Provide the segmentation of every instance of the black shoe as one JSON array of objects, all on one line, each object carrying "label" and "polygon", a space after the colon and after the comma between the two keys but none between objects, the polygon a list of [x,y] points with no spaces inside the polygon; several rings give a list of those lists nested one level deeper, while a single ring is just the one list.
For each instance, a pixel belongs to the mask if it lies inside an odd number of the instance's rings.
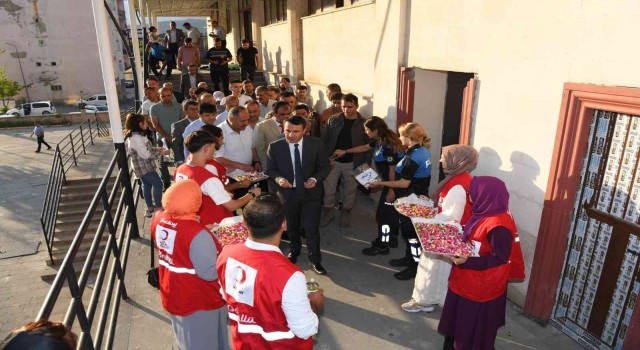
[{"label": "black shoe", "polygon": [[38,150],[36,150],[35,153],[40,153],[40,151]]},{"label": "black shoe", "polygon": [[288,260],[294,264],[297,262],[297,259],[300,254],[301,253],[296,253],[290,252],[287,256]]},{"label": "black shoe", "polygon": [[408,267],[404,270],[401,271],[394,274],[394,277],[399,280],[407,280],[415,278],[417,271],[417,265],[413,265],[413,266]]},{"label": "black shoe", "polygon": [[53,147],[48,147],[47,151],[48,150],[51,150],[52,148]]},{"label": "black shoe", "polygon": [[328,273],[320,263],[309,263],[309,269],[319,275],[325,275]]},{"label": "black shoe", "polygon": [[405,255],[405,257],[397,259],[393,259],[389,261],[389,265],[396,267],[409,267],[415,263],[411,257],[406,257]]},{"label": "black shoe", "polygon": [[363,249],[362,252],[364,255],[373,256],[380,254],[381,255],[388,255],[390,250],[389,251],[389,246],[385,244],[372,244],[372,246],[368,248]]}]

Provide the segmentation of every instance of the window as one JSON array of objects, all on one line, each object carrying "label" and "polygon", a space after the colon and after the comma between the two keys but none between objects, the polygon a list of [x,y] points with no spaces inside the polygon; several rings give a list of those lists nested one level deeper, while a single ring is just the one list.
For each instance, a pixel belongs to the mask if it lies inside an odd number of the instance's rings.
[{"label": "window", "polygon": [[[365,0],[309,0],[309,13],[310,15],[323,12],[329,11],[331,10],[364,2]],[[366,0],[369,1],[373,0]]]},{"label": "window", "polygon": [[52,91],[60,91],[62,90],[62,86],[60,85],[52,85],[51,88]]},{"label": "window", "polygon": [[267,25],[285,21],[287,20],[287,0],[265,0],[264,3],[265,21],[265,25]]},{"label": "window", "polygon": [[106,100],[106,95],[100,95],[102,96],[98,96],[98,100]]},{"label": "window", "polygon": [[55,62],[51,62],[51,66],[55,66],[58,64]]},{"label": "window", "polygon": [[41,62],[36,62],[36,66],[39,67],[42,65]]},{"label": "window", "polygon": [[49,105],[45,103],[33,103],[32,106],[32,108],[49,108]]}]

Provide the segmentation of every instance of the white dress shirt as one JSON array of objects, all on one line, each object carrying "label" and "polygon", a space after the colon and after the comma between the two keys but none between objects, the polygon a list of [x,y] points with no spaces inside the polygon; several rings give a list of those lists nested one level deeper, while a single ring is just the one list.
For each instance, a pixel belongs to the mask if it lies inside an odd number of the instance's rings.
[{"label": "white dress shirt", "polygon": [[[183,142],[185,142],[186,142],[187,137],[192,133],[198,130],[203,126],[206,124],[199,118],[192,122],[186,127],[184,132],[182,136],[183,136]],[[184,150],[184,159],[186,160],[188,157],[189,151],[187,150],[186,143],[185,143]]]},{"label": "white dress shirt", "polygon": [[258,100],[258,104],[260,109],[260,118],[265,118],[266,114],[270,111],[271,111],[276,101],[274,100],[269,99],[266,105],[262,105]]},{"label": "white dress shirt", "polygon": [[244,164],[251,164],[253,159],[252,148],[255,146],[253,140],[253,132],[248,127],[238,133],[232,129],[227,120],[225,122],[219,125],[222,131],[224,138],[224,145],[214,154],[214,158],[224,157],[226,159]]},{"label": "white dress shirt", "polygon": [[[253,100],[250,96],[242,94],[238,97],[239,102],[238,106],[244,107],[247,102],[253,101]],[[221,105],[225,105],[226,103],[226,99],[230,96],[225,96],[220,102]]]},{"label": "white dress shirt", "polygon": [[[298,337],[303,339],[307,339],[318,332],[319,321],[317,315],[312,311],[309,299],[307,294],[306,279],[304,274],[298,271],[293,274],[287,282],[282,292],[282,309],[286,317],[288,326],[293,333]],[[250,238],[245,241],[245,246],[253,250],[272,251],[282,253],[278,247],[253,241]]]}]

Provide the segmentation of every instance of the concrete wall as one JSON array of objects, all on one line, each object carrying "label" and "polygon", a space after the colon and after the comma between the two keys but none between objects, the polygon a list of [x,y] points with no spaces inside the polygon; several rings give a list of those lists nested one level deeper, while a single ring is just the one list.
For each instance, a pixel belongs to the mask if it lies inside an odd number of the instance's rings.
[{"label": "concrete wall", "polygon": [[[286,22],[283,22],[261,27],[262,52],[260,52],[262,58],[263,66],[265,73],[273,73],[289,75],[291,72],[291,47],[290,42],[289,27]],[[274,84],[273,77],[267,74],[267,77],[270,84]]]},{"label": "concrete wall", "polygon": [[[100,66],[91,2],[82,0],[67,0],[63,7],[56,1],[41,1],[14,0],[0,2],[0,18],[3,39],[0,43],[0,48],[5,49],[6,53],[0,54],[0,65],[6,64],[8,76],[22,85],[23,83],[18,62],[13,47],[5,44],[5,42],[16,45],[20,54],[26,83],[29,87],[29,94],[32,101],[45,100],[52,100],[64,102],[76,102],[81,94],[86,96],[104,92],[104,88]],[[123,67],[122,54],[113,60],[117,67]],[[51,85],[62,85],[62,91],[51,91]],[[17,97],[26,98],[24,89]],[[118,52],[114,48],[114,55]],[[37,66],[38,61],[42,66]]]},{"label": "concrete wall", "polygon": [[[547,182],[564,82],[588,83],[618,86],[640,87],[640,66],[637,59],[640,49],[635,45],[640,28],[640,2],[633,0],[602,1],[592,0],[582,1],[578,0],[531,2],[497,1],[426,1],[412,1],[408,19],[410,40],[407,48],[408,65],[428,69],[477,73],[480,82],[472,144],[481,151],[480,164],[475,174],[497,175],[506,182],[511,194],[510,204],[521,234],[528,272],[531,265]],[[510,296],[522,305],[527,283],[512,286]]]},{"label": "concrete wall", "polygon": [[[325,13],[309,16],[302,19],[303,25],[304,78],[306,82],[325,86],[331,83],[339,83],[344,90],[366,96],[372,96],[374,88],[374,67],[375,53],[378,42],[375,36],[370,34],[376,31],[374,19],[376,15],[375,4],[368,4],[360,6],[354,6]],[[267,40],[263,36],[263,41]]]}]

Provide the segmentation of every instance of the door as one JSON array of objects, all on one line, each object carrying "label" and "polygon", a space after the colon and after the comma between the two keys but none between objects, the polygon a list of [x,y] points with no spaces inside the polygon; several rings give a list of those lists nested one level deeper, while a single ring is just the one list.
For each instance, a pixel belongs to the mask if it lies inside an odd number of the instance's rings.
[{"label": "door", "polygon": [[640,161],[640,117],[595,110],[592,117],[588,149],[585,156],[571,220],[568,249],[551,322],[570,336],[589,349],[622,349],[640,287],[639,275],[640,233]]}]

